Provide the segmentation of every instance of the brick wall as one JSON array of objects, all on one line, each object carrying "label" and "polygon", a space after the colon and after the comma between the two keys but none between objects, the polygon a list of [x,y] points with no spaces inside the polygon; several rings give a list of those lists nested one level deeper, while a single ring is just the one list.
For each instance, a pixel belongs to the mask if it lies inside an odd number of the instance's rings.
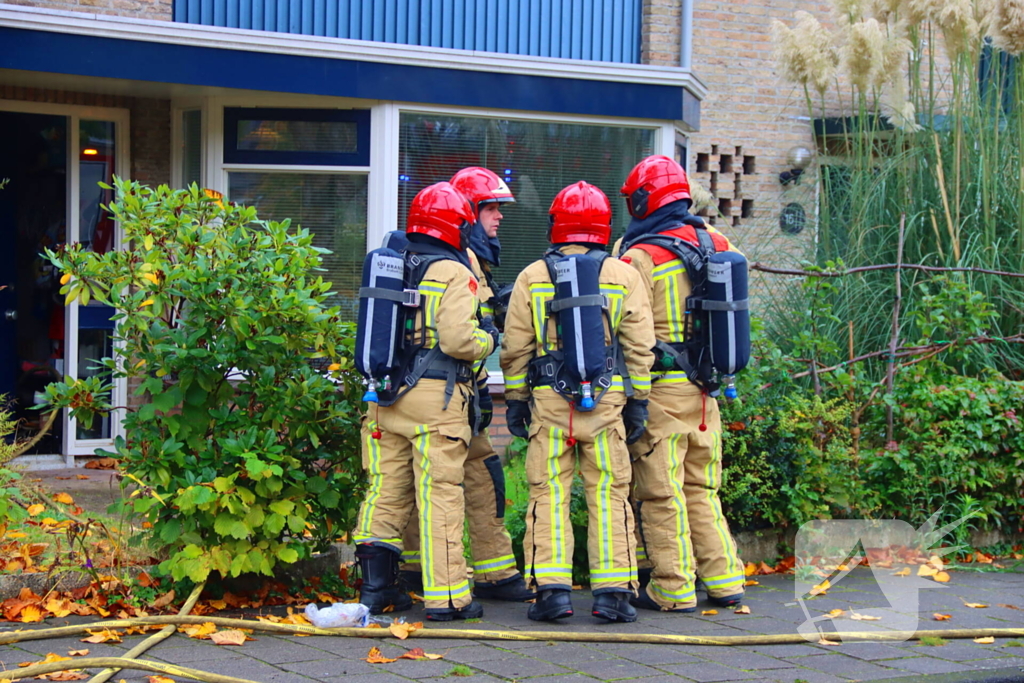
[{"label": "brick wall", "polygon": [[146,19],[171,21],[173,9],[173,0],[3,0],[9,4],[36,7],[55,10],[87,12],[93,14],[110,15]]}]

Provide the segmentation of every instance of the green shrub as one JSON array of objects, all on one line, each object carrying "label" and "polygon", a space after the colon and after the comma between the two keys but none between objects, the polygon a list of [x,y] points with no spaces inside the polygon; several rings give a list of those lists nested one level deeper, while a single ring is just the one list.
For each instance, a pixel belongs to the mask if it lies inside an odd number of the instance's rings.
[{"label": "green shrub", "polygon": [[[169,553],[162,567],[176,579],[204,580],[211,572],[233,577],[245,572],[271,573],[277,562],[293,562],[323,548],[352,527],[362,487],[358,433],[358,383],[351,372],[352,330],[327,303],[332,286],[318,275],[324,250],[313,246],[311,233],[284,223],[258,221],[255,209],[211,201],[196,187],[181,192],[118,180],[110,211],[123,228],[128,250],[96,254],[76,245],[48,256],[65,274],[63,294],[85,305],[92,298],[114,307],[117,326],[115,357],[101,360],[107,374],[83,381],[70,379],[47,387],[49,402],[85,422],[115,408],[107,403],[112,378],[126,378],[146,403],[123,411],[126,437],[116,439],[114,454],[126,476],[144,487],[134,506],[153,523],[153,534]],[[313,366],[334,361],[330,373]]]}]

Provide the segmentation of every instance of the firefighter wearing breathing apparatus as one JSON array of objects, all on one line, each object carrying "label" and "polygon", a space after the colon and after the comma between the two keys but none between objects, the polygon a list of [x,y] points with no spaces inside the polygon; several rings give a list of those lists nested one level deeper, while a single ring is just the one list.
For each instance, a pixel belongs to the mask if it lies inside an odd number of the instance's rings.
[{"label": "firefighter wearing breathing apparatus", "polygon": [[537,600],[528,610],[530,620],[550,620],[571,616],[573,533],[568,512],[577,454],[584,479],[588,509],[588,540],[594,616],[611,621],[635,622],[637,613],[630,603],[638,583],[632,510],[628,500],[631,471],[626,443],[639,437],[645,427],[654,338],[650,304],[640,278],[633,269],[606,254],[610,232],[611,210],[606,196],[597,187],[580,182],[563,189],[555,198],[550,209],[550,250],[520,274],[512,290],[501,353],[509,431],[530,441],[525,463],[530,494],[524,549],[528,580],[539,589]]},{"label": "firefighter wearing breathing apparatus", "polygon": [[[535,593],[526,587],[524,579],[517,569],[511,539],[504,525],[505,503],[505,480],[501,461],[491,443],[487,430],[493,414],[493,404],[487,385],[489,374],[482,361],[476,367],[479,410],[478,433],[472,437],[465,465],[465,504],[474,576],[474,597],[520,602],[535,598]],[[473,272],[479,282],[477,294],[482,316],[496,316],[496,287],[490,268],[500,265],[500,246],[497,233],[502,217],[501,206],[515,201],[506,183],[490,170],[478,166],[459,170],[451,179],[451,185],[470,201],[478,217],[470,234],[468,254]],[[418,519],[412,518],[404,534],[401,575],[404,584],[416,593],[422,591]]]},{"label": "firefighter wearing breathing apparatus", "polygon": [[411,599],[397,584],[403,534],[414,508],[408,503],[415,499],[423,538],[422,569],[427,620],[441,621],[481,617],[483,609],[470,595],[462,544],[464,516],[463,470],[471,437],[470,417],[475,365],[493,351],[498,332],[486,318],[478,324],[478,280],[472,274],[466,250],[470,230],[476,218],[469,202],[448,183],[439,183],[423,189],[411,203],[407,228],[408,244],[403,253],[386,247],[370,251],[364,264],[355,365],[367,377],[369,405],[363,427],[363,462],[370,484],[361,507],[354,535],[363,581],[359,600],[377,615],[390,607],[395,611],[411,608]]},{"label": "firefighter wearing breathing apparatus", "polygon": [[640,162],[631,172],[621,189],[633,219],[621,243],[621,260],[635,268],[652,303],[656,339],[648,430],[630,449],[633,465],[633,495],[636,505],[642,590],[633,605],[659,611],[692,612],[696,606],[695,573],[699,574],[711,602],[723,607],[738,604],[743,597],[744,571],[717,495],[721,479],[721,422],[716,398],[720,375],[729,394],[735,395],[730,376],[743,367],[749,355],[749,321],[746,308],[746,261],[726,238],[688,211],[691,203],[688,179],[680,164],[665,156],[651,156]]}]

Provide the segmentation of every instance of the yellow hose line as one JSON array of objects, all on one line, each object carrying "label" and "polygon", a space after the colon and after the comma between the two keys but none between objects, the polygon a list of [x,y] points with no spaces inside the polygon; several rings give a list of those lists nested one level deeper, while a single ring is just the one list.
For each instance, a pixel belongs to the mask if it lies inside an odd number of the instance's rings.
[{"label": "yellow hose line", "polygon": [[[169,625],[141,642],[124,655],[124,659],[136,659],[152,647],[172,635],[176,630],[174,625]],[[196,586],[182,607],[179,611],[179,616],[187,615],[196,604],[205,586],[205,581]],[[107,668],[90,679],[87,683],[105,683],[121,669],[115,668]]]},{"label": "yellow hose line", "polygon": [[125,669],[144,670],[166,675],[192,679],[208,683],[260,683],[229,676],[205,672],[175,665],[131,659],[123,657],[102,657],[90,658],[86,657],[35,665],[12,670],[0,671],[0,682],[18,679],[26,679],[45,674],[78,669],[108,667],[116,670]]},{"label": "yellow hose line", "polygon": [[[420,637],[450,639],[636,643],[733,646],[738,645],[789,644],[808,642],[807,638],[800,633],[786,634],[722,636],[701,636],[631,633],[544,631],[505,631],[462,629],[424,628],[411,633],[410,637]],[[32,629],[0,633],[0,645],[30,640],[70,636],[94,629],[116,629],[144,625],[213,623],[219,627],[246,629],[275,633],[352,637],[376,639],[391,637],[390,629],[362,628],[339,628],[325,629],[312,626],[263,622],[254,620],[199,616],[154,616],[120,620],[99,621],[89,624],[42,629]],[[965,629],[877,632],[842,632],[821,634],[823,638],[832,641],[903,641],[931,637],[954,639],[983,637],[1012,638],[1024,638],[1024,628],[991,628],[987,629]]]}]

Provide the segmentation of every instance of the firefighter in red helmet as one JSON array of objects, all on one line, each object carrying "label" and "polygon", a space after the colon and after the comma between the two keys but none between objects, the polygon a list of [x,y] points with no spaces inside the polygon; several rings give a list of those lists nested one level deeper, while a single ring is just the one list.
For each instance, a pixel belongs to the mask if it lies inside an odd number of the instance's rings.
[{"label": "firefighter in red helmet", "polygon": [[[505,482],[502,464],[491,443],[487,430],[493,415],[493,403],[488,390],[489,373],[481,360],[476,370],[479,411],[478,432],[470,442],[465,468],[464,492],[474,579],[473,592],[476,597],[518,602],[534,599],[535,593],[526,587],[524,579],[518,570],[510,536],[504,525],[505,501]],[[473,272],[479,281],[477,294],[481,315],[494,317],[498,306],[492,268],[500,265],[500,243],[496,236],[502,219],[501,207],[515,201],[506,183],[492,171],[479,167],[468,167],[457,172],[449,182],[472,203],[477,219],[470,234],[468,254]],[[406,586],[417,593],[422,590],[420,561],[420,540],[417,520],[413,518],[404,535],[402,578]]]},{"label": "firefighter in red helmet", "polygon": [[[528,610],[530,620],[551,620],[571,616],[573,534],[569,514],[570,495],[577,457],[583,474],[589,513],[588,538],[594,616],[611,621],[635,622],[637,613],[630,603],[638,583],[633,518],[628,499],[631,471],[626,443],[643,433],[654,341],[650,305],[637,272],[605,253],[610,234],[611,209],[606,196],[597,187],[581,181],[562,190],[554,199],[549,213],[551,250],[519,275],[514,286],[507,315],[501,355],[509,431],[529,440],[526,464],[530,495],[524,548],[527,578],[538,590],[537,601]],[[569,358],[595,357],[603,373],[580,382],[562,372]],[[594,329],[569,331],[560,323],[576,313]],[[579,296],[564,295],[579,286]]]},{"label": "firefighter in red helmet", "polygon": [[411,203],[407,231],[409,243],[405,253],[406,283],[418,292],[418,303],[408,315],[399,368],[402,374],[391,378],[392,395],[382,395],[378,403],[371,403],[363,424],[363,464],[368,473],[369,487],[359,513],[354,537],[363,578],[360,600],[375,613],[408,609],[412,600],[397,584],[403,533],[415,508],[408,503],[415,499],[423,539],[422,558],[426,619],[442,621],[480,617],[483,608],[471,598],[462,546],[464,519],[463,471],[471,435],[469,408],[473,400],[474,367],[496,347],[497,329],[478,322],[477,278],[471,273],[466,247],[475,215],[469,202],[448,183],[439,183],[423,189]]},{"label": "firefighter in red helmet", "polygon": [[687,302],[692,290],[686,264],[672,250],[644,242],[644,236],[666,235],[696,246],[705,245],[713,251],[735,250],[727,238],[689,212],[691,200],[689,183],[684,169],[673,159],[663,156],[651,156],[638,163],[620,189],[633,220],[622,240],[622,259],[638,272],[652,305],[657,346],[650,398],[650,417],[646,433],[630,449],[633,465],[633,496],[636,507],[642,589],[634,605],[660,611],[693,612],[696,604],[695,573],[700,576],[711,602],[721,607],[738,604],[743,596],[744,568],[722,512],[718,491],[721,479],[721,425],[717,400],[691,381],[694,373],[686,371],[688,331],[691,324]]}]

